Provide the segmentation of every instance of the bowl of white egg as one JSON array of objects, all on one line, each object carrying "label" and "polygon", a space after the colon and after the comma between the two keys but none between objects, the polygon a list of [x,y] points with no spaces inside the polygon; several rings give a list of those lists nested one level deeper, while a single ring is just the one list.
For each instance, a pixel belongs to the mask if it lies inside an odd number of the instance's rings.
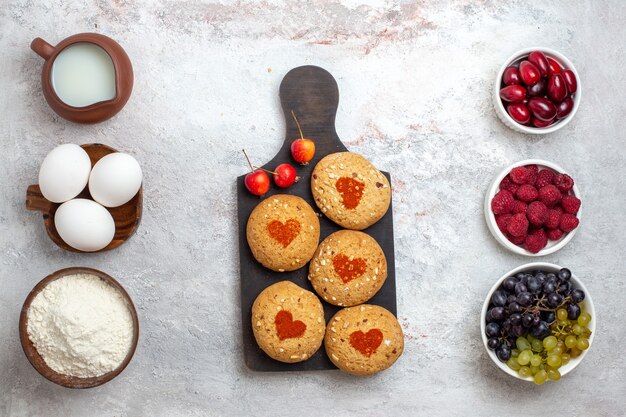
[{"label": "bowl of white egg", "polygon": [[76,252],[98,252],[114,249],[126,241],[136,230],[140,223],[142,212],[142,170],[137,160],[130,155],[101,144],[89,144],[85,145],[63,144],[52,150],[42,162],[39,173],[39,184],[28,186],[26,202],[27,209],[42,212],[46,231],[53,242],[64,249]]}]

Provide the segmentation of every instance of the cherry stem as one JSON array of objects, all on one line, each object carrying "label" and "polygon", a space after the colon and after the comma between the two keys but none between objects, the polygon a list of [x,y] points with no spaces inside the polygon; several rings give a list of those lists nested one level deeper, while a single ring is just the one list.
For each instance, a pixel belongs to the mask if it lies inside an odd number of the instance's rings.
[{"label": "cherry stem", "polygon": [[304,139],[302,130],[301,129],[300,125],[296,116],[293,110],[291,110],[291,113],[297,125],[301,138],[302,139]]},{"label": "cherry stem", "polygon": [[254,172],[254,168],[245,150],[246,149],[242,149],[242,150],[247,161],[251,169],[251,172]]},{"label": "cherry stem", "polygon": [[265,169],[261,167],[255,166],[254,167],[255,169],[259,169],[266,172],[274,175],[279,175],[276,172]]}]

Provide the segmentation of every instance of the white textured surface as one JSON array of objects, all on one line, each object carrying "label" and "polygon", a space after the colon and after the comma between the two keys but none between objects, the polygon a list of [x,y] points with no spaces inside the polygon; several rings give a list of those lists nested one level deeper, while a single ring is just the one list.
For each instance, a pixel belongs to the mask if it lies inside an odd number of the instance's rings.
[{"label": "white textured surface", "polygon": [[[557,410],[568,416],[625,416],[626,356],[620,350],[626,336],[623,274],[626,245],[623,183],[626,104],[620,92],[625,86],[626,7],[622,1],[506,1],[472,0],[404,2],[351,0],[206,2],[188,1],[3,1],[0,7],[0,122],[2,150],[0,162],[0,416],[64,416],[345,415],[425,415],[429,416],[532,415]],[[303,64],[323,65],[338,79],[341,97],[336,128],[347,145],[393,175],[399,317],[407,335],[406,351],[394,368],[373,378],[358,379],[335,372],[266,375],[247,372],[242,362],[234,179],[246,170],[240,150],[244,145],[257,162],[270,160],[284,139],[277,87],[287,70]],[[510,162],[531,157],[552,160],[573,173],[582,191],[585,216],[579,232],[564,250],[542,259],[571,267],[593,294],[599,320],[596,340],[583,364],[560,382],[539,387],[516,381],[492,366],[482,347],[477,320],[485,293],[502,273],[529,260],[507,252],[489,235],[481,210],[483,195],[493,175]],[[110,384],[88,391],[70,391],[40,378],[23,356],[16,327],[22,302],[35,283],[52,271],[74,265],[97,267],[119,279],[136,301],[142,327],[139,348],[127,370]],[[46,237],[40,215],[24,210],[25,187],[36,182],[39,163],[56,144],[102,142],[134,155],[141,163],[145,177],[145,217],[135,237],[114,252],[92,255],[64,253]],[[114,119],[91,127],[60,120],[47,106],[39,86],[42,61],[27,46],[38,35],[53,43],[82,31],[97,31],[119,40],[132,59],[136,78],[134,93],[125,109]],[[540,43],[565,53],[578,67],[586,91],[575,121],[560,132],[546,137],[528,137],[506,129],[493,113],[490,94],[493,79],[502,61],[517,49]]]}]

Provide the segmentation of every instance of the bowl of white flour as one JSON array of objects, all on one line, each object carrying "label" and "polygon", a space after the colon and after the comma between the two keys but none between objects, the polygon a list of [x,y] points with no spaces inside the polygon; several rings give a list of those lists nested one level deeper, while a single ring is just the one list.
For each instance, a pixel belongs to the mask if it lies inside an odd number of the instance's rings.
[{"label": "bowl of white flour", "polygon": [[40,281],[28,295],[21,311],[19,327],[21,344],[29,361],[38,372],[50,381],[69,388],[90,388],[109,382],[124,370],[132,358],[137,346],[139,330],[137,314],[133,302],[122,286],[112,277],[100,271],[89,268],[75,267],[57,271]]}]

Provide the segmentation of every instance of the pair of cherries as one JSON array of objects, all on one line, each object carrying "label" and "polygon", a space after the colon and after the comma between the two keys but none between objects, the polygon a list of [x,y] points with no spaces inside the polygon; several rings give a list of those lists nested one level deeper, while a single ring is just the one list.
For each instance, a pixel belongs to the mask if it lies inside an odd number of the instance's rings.
[{"label": "pair of cherries", "polygon": [[[262,168],[253,166],[244,150],[244,154],[252,171],[244,179],[245,186],[253,195],[262,196],[269,191],[270,185],[270,181],[268,173],[273,175],[274,183],[279,187],[286,188],[292,185],[301,178],[297,176],[295,168],[291,164],[285,163],[278,165],[274,171],[269,171]],[[295,161],[305,165],[314,158],[315,150],[315,144],[313,140],[304,138],[301,128],[293,110],[292,115],[297,125],[300,134],[300,138],[293,141],[290,148],[292,156]]]},{"label": "pair of cherries", "polygon": [[502,77],[502,82],[504,86],[500,91],[500,97],[505,105],[508,113],[515,121],[523,125],[540,128],[547,127],[566,117],[572,110],[574,106],[573,96],[577,89],[577,81],[573,71],[563,68],[558,62],[539,51],[533,51],[517,66],[512,65],[506,68]]}]

